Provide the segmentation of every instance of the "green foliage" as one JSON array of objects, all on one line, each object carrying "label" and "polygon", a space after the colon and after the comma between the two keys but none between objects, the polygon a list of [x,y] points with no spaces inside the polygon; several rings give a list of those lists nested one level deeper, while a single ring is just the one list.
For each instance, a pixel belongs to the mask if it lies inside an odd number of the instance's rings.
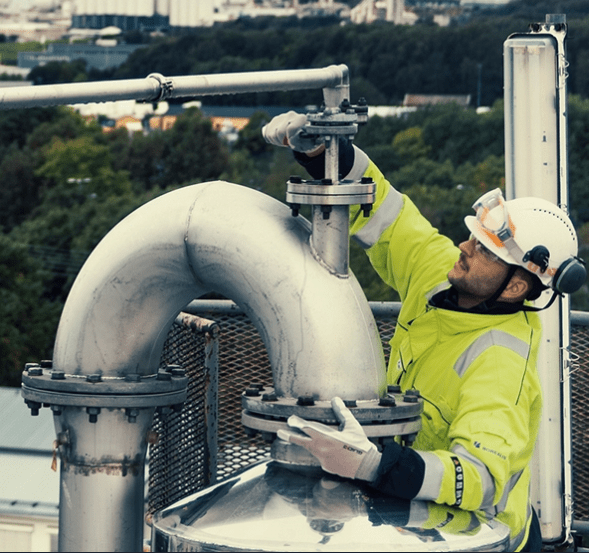
[{"label": "green foliage", "polygon": [[82,82],[87,80],[86,63],[84,60],[81,59],[70,62],[61,62],[53,61],[49,62],[44,65],[38,65],[29,72],[28,79],[36,85],[75,82]]},{"label": "green foliage", "polygon": [[[271,147],[261,138],[261,127],[271,118],[262,111],[255,114],[231,147],[224,144],[199,110],[189,108],[170,131],[131,135],[121,128],[105,135],[97,123],[88,122],[68,108],[0,111],[0,265],[0,384],[17,385],[24,362],[50,358],[58,314],[77,271],[100,239],[119,221],[138,206],[174,187],[207,180],[224,179],[252,187],[284,202],[288,177],[306,174],[287,149]],[[493,104],[490,112],[481,114],[453,105],[424,109],[401,117],[373,117],[357,134],[354,142],[372,158],[395,187],[409,195],[435,227],[458,243],[468,236],[463,221],[476,197],[490,189],[504,186],[502,43],[511,32],[525,30],[527,23],[514,19],[483,18],[459,28],[392,27],[388,25],[344,26],[308,21],[250,20],[197,31],[190,35],[154,39],[133,54],[124,66],[107,74],[109,78],[142,78],[154,71],[172,75],[327,66],[332,63],[346,63],[350,68],[352,92],[374,104],[399,102],[406,92],[475,94],[478,68],[482,63],[483,104]],[[578,93],[569,99],[569,157],[572,216],[579,230],[582,257],[589,258],[589,121],[589,49],[589,21],[575,21],[575,41],[569,47],[571,89]],[[398,296],[374,273],[363,251],[353,243],[350,252],[350,264],[369,300],[398,300]],[[217,97],[218,102],[295,105],[320,104],[321,92],[296,91]],[[37,72],[37,82],[58,82],[102,78],[108,73],[88,72],[80,63],[51,66]],[[573,309],[589,309],[589,286],[572,296]],[[519,9],[533,8],[532,0],[520,0]]]},{"label": "green foliage", "polygon": [[187,184],[215,178],[227,167],[228,154],[214,131],[209,120],[205,118],[197,108],[189,108],[177,120],[173,128],[164,134],[166,149],[164,163],[163,178],[167,185],[172,184]]},{"label": "green foliage", "polygon": [[7,41],[0,41],[0,63],[7,65],[17,65],[18,52],[40,52],[44,50],[45,46],[39,42],[32,41],[28,42],[23,42]]},{"label": "green foliage", "polygon": [[17,243],[0,233],[0,381],[3,385],[16,386],[20,385],[20,377],[26,361],[49,357],[57,326],[57,322],[61,307],[60,303],[47,300],[44,296],[44,282],[47,276],[36,261],[31,258],[26,247]]}]

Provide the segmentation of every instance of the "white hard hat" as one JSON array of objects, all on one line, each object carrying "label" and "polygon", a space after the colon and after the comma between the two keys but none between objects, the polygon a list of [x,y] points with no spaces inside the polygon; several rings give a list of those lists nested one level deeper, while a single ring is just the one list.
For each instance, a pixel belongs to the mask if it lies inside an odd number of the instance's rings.
[{"label": "white hard hat", "polygon": [[576,232],[567,214],[561,209],[547,200],[531,197],[505,201],[498,188],[485,194],[473,204],[477,216],[467,216],[464,221],[473,236],[492,252],[507,263],[520,266],[537,276],[544,285],[560,293],[572,293],[579,289],[586,280],[586,272],[584,262],[577,257],[578,243]]}]

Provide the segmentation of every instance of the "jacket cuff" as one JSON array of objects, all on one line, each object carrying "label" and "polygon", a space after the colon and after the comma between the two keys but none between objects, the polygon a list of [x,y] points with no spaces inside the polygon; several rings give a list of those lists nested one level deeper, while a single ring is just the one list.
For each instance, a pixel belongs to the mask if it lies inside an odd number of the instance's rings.
[{"label": "jacket cuff", "polygon": [[[355,153],[361,151],[351,145],[353,144],[346,138],[339,138],[339,179],[347,178],[355,163]],[[305,153],[293,151],[295,159],[299,164],[305,168],[312,178],[317,180],[325,177],[325,152],[319,155],[312,157],[307,156]],[[362,175],[360,173],[359,179]]]},{"label": "jacket cuff", "polygon": [[372,448],[364,456],[355,476],[356,479],[364,480],[370,482],[374,481],[378,473],[378,469],[382,455],[376,448]]},{"label": "jacket cuff", "polygon": [[391,443],[384,447],[376,479],[372,482],[372,486],[384,493],[406,499],[412,499],[416,497],[423,484],[425,472],[425,463],[421,456],[414,450],[408,447],[402,446],[396,443]]}]

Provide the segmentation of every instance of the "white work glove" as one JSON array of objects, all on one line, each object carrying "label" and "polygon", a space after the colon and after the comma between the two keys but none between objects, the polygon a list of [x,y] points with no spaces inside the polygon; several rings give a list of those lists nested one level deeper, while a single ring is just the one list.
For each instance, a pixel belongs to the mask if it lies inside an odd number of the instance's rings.
[{"label": "white work glove", "polygon": [[307,153],[315,150],[322,144],[322,140],[318,137],[313,137],[305,136],[304,132],[307,121],[306,115],[300,114],[293,111],[289,111],[275,117],[266,125],[262,129],[263,138],[269,143],[277,146],[288,147],[295,151]]},{"label": "white work glove", "polygon": [[289,426],[302,431],[280,429],[277,434],[279,438],[291,442],[304,448],[317,458],[324,471],[348,478],[355,478],[372,482],[376,477],[381,455],[374,443],[369,441],[363,429],[351,412],[340,398],[334,397],[331,403],[337,419],[342,424],[342,429],[338,430],[320,423],[312,421],[307,421],[295,415],[291,415],[288,420]]}]

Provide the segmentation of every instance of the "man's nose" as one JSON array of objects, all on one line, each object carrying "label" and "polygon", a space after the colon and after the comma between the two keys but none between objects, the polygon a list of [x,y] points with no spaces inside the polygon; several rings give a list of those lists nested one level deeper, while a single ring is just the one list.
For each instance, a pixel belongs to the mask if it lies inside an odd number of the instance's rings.
[{"label": "man's nose", "polygon": [[473,237],[473,239],[468,240],[461,243],[458,246],[461,252],[468,256],[472,256],[475,250],[476,241]]}]

